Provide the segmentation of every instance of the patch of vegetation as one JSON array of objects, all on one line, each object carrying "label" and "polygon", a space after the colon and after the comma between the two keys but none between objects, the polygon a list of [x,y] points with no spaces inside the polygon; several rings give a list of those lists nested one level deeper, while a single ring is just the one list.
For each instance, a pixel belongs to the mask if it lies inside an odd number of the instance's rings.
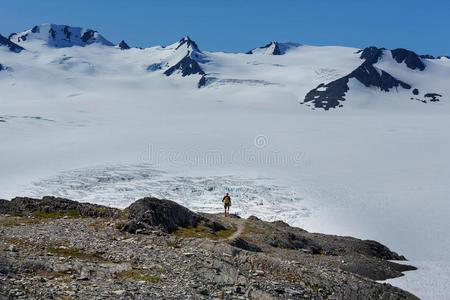
[{"label": "patch of vegetation", "polygon": [[167,241],[166,243],[168,247],[177,248],[181,248],[181,247],[177,242],[171,241]]},{"label": "patch of vegetation", "polygon": [[124,221],[118,221],[120,222],[116,222],[114,226],[115,228],[116,229],[120,229],[118,230],[122,229],[122,228],[126,222]]},{"label": "patch of vegetation", "polygon": [[148,271],[141,269],[130,269],[132,270],[127,270],[116,273],[116,277],[119,278],[129,279],[137,281],[144,281],[153,283],[156,282],[162,281],[162,278],[158,276],[151,275]]},{"label": "patch of vegetation", "polygon": [[54,255],[63,256],[69,256],[74,258],[78,258],[84,260],[104,260],[101,254],[95,253],[88,253],[83,250],[84,249],[74,248],[68,248],[64,247],[54,248],[51,247],[46,249],[47,253],[56,254]]},{"label": "patch of vegetation", "polygon": [[324,288],[316,284],[315,283],[312,287],[313,292],[316,293],[320,291],[318,290],[323,290]]},{"label": "patch of vegetation", "polygon": [[89,224],[89,226],[99,229],[101,229],[105,228],[105,223],[104,225],[105,220],[98,219],[96,220],[92,223]]},{"label": "patch of vegetation", "polygon": [[65,276],[62,278],[57,280],[58,282],[69,283],[75,280],[71,277],[69,276]]},{"label": "patch of vegetation", "polygon": [[201,225],[195,227],[179,227],[176,231],[171,234],[180,238],[207,238],[215,240],[222,239],[226,239],[236,231],[235,229],[229,229],[221,230],[214,232],[211,228]]},{"label": "patch of vegetation", "polygon": [[106,209],[108,208],[100,207],[95,207],[92,209],[97,212],[104,215],[109,215],[110,211],[111,210]]},{"label": "patch of vegetation", "polygon": [[23,246],[27,247],[27,248],[31,246],[32,244],[29,239],[22,237],[7,236],[5,235],[0,234],[0,240],[3,241],[17,245]]},{"label": "patch of vegetation", "polygon": [[122,220],[128,220],[129,212],[128,208],[126,208],[120,211],[122,212],[120,213],[118,218]]},{"label": "patch of vegetation", "polygon": [[57,281],[60,282],[69,282],[74,280],[68,275],[70,275],[76,272],[75,271],[71,269],[70,270],[64,271],[53,271],[39,270],[35,273],[45,278],[58,278]]},{"label": "patch of vegetation", "polygon": [[0,226],[18,226],[30,224],[36,224],[40,223],[40,221],[36,219],[20,218],[1,218],[0,221]]},{"label": "patch of vegetation", "polygon": [[245,224],[244,228],[242,232],[243,235],[250,234],[265,234],[266,232],[262,229],[257,228],[251,225],[249,221],[248,220]]},{"label": "patch of vegetation", "polygon": [[72,209],[73,210],[69,210],[66,212],[51,212],[39,211],[32,213],[32,216],[38,218],[61,218],[65,217],[72,218],[86,218],[86,216],[83,216],[79,214],[76,210]]}]

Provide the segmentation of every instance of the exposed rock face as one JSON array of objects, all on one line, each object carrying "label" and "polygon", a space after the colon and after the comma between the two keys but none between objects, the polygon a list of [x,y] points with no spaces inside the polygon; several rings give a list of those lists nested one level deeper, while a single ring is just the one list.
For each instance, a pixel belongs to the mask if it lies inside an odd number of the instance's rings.
[{"label": "exposed rock face", "polygon": [[0,47],[4,46],[8,47],[10,51],[18,53],[25,49],[24,48],[16,44],[5,37],[1,35],[0,36]]},{"label": "exposed rock face", "polygon": [[360,58],[365,60],[368,64],[373,64],[377,63],[379,59],[383,54],[384,48],[379,48],[372,46],[370,47],[368,47],[363,50],[359,51],[361,52]]},{"label": "exposed rock face", "polygon": [[392,56],[398,63],[402,63],[405,62],[408,67],[408,68],[413,69],[413,70],[418,69],[422,71],[425,69],[425,65],[417,54],[411,51],[404,49],[400,48],[391,51]]},{"label": "exposed rock face", "polygon": [[156,227],[168,233],[175,231],[179,227],[186,227],[190,226],[195,227],[199,222],[204,220],[204,218],[184,207],[170,200],[162,200],[155,198],[144,198],[139,200],[138,200],[128,207],[129,215],[129,219],[135,219],[150,226]]},{"label": "exposed rock face", "polygon": [[435,59],[435,57],[431,55],[427,54],[423,55],[420,55],[420,58],[429,59]]},{"label": "exposed rock face", "polygon": [[205,75],[206,74],[199,65],[196,60],[192,59],[189,52],[188,53],[188,54],[184,57],[177,63],[169,68],[163,73],[167,76],[173,75],[172,74],[177,71],[180,71],[183,77],[195,74]]},{"label": "exposed rock face", "polygon": [[126,50],[130,49],[129,45],[123,40],[118,44],[118,47],[122,50]]}]

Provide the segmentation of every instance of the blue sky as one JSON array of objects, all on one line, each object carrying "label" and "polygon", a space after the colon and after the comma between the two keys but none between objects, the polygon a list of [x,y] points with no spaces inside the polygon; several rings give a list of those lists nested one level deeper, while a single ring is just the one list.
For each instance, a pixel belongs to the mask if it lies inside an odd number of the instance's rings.
[{"label": "blue sky", "polygon": [[108,39],[116,43],[124,39],[132,46],[144,47],[170,44],[187,35],[196,41],[201,49],[213,51],[243,52],[271,41],[290,41],[314,45],[341,45],[361,48],[372,45],[389,48],[408,48],[421,54],[450,55],[450,0],[421,1],[409,0],[374,1],[358,0],[318,0],[314,1],[292,0],[279,1],[253,0],[206,0],[177,1],[163,0],[159,1],[143,0],[118,1],[112,0],[80,0],[76,1],[60,0],[16,0],[2,2],[2,15],[0,19],[0,33],[4,35],[28,29],[37,24],[50,23],[87,27],[98,30]]}]

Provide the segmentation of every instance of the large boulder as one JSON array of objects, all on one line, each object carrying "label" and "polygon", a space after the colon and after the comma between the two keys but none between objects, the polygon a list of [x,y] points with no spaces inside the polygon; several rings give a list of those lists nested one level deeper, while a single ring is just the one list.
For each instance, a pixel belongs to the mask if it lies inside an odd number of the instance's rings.
[{"label": "large boulder", "polygon": [[205,218],[178,204],[172,201],[163,199],[164,200],[148,197],[147,198],[139,199],[128,207],[129,217],[130,220],[135,220],[169,233],[176,231],[180,227],[190,227],[188,226],[196,227],[198,223],[207,221]]}]

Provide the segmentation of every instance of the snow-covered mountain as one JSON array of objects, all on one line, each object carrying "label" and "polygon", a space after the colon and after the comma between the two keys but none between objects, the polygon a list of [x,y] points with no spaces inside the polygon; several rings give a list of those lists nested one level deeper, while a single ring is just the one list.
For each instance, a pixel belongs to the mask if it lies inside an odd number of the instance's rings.
[{"label": "snow-covered mountain", "polygon": [[[402,79],[396,78],[383,69],[382,62],[393,65],[397,62],[401,66],[394,66],[394,69],[400,69],[405,67],[412,70],[423,71],[426,69],[426,63],[414,52],[404,49],[397,49],[390,51],[374,47],[370,47],[357,52],[361,54],[360,58],[365,61],[349,74],[334,81],[327,83],[322,83],[316,88],[312,90],[307,94],[303,103],[313,103],[315,108],[323,108],[326,110],[337,107],[342,107],[347,93],[350,89],[349,84],[350,81],[355,81],[363,85],[368,88],[372,87],[385,92],[395,91],[396,93],[400,87],[406,90],[411,90],[411,95],[410,100],[416,100],[425,103],[428,101],[435,102],[439,101],[443,95],[436,93],[432,90],[421,91],[406,82],[408,81],[408,75],[402,75]],[[432,78],[432,74],[427,75]]]},{"label": "snow-covered mountain", "polygon": [[114,46],[111,42],[107,40],[95,30],[85,28],[66,26],[68,25],[43,24],[41,25],[35,26],[31,29],[18,33],[12,33],[9,37],[10,40],[22,46],[27,47],[27,44],[34,42],[44,43],[46,46],[59,48],[77,46],[86,46],[95,43],[108,46]]},{"label": "snow-covered mountain", "polygon": [[207,62],[206,57],[198,47],[197,44],[188,37],[184,37],[178,42],[163,48],[169,54],[159,61],[148,66],[147,70],[152,71],[156,71],[161,70],[165,76],[170,76],[176,74],[181,74],[182,77],[188,76],[196,74],[201,76],[197,86],[200,87],[205,84],[204,77],[206,74],[200,65]]},{"label": "snow-covered mountain", "polygon": [[[95,30],[63,25],[43,24],[23,32],[11,34],[8,39],[0,36],[0,46],[19,54],[15,57],[0,57],[3,70],[9,68],[11,76],[19,78],[27,68],[37,69],[51,77],[54,69],[67,71],[65,76],[60,74],[55,77],[72,76],[77,69],[79,77],[93,75],[102,76],[114,74],[138,82],[150,78],[160,80],[165,77],[170,77],[170,83],[183,85],[189,82],[192,88],[209,89],[228,89],[232,91],[237,87],[250,93],[261,93],[260,86],[283,93],[287,93],[296,98],[298,103],[309,109],[340,109],[363,102],[369,104],[381,101],[388,95],[409,105],[413,102],[426,103],[444,101],[449,94],[447,79],[450,73],[450,60],[446,57],[435,58],[428,55],[420,55],[405,49],[387,50],[383,48],[369,47],[365,49],[358,49],[343,47],[316,47],[292,43],[271,42],[265,46],[253,49],[246,54],[202,51],[195,42],[188,37],[168,46],[158,46],[144,49],[132,48],[124,41],[109,49],[112,44]],[[23,49],[29,50],[43,59],[26,59],[30,56]],[[83,46],[92,45],[83,49],[70,49],[74,46]]]}]

